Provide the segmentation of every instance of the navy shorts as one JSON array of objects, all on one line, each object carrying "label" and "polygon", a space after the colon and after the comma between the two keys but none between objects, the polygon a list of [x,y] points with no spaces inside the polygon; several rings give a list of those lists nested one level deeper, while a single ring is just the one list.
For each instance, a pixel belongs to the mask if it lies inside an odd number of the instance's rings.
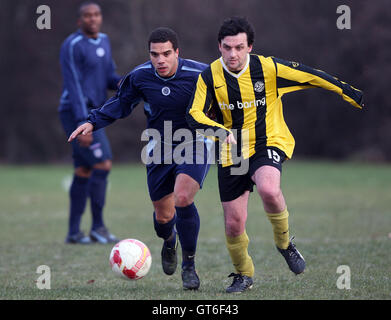
[{"label": "navy shorts", "polygon": [[174,191],[175,181],[178,174],[185,174],[193,178],[199,185],[201,189],[204,181],[210,167],[210,163],[211,148],[213,143],[208,139],[207,143],[203,142],[203,148],[198,148],[198,152],[194,147],[193,160],[191,163],[178,163],[171,156],[171,162],[173,163],[167,163],[167,160],[170,156],[165,155],[163,159],[162,163],[152,163],[146,165],[147,175],[147,179],[149,194],[152,201],[157,201]]},{"label": "navy shorts", "polygon": [[286,157],[285,153],[276,147],[267,147],[266,149],[258,151],[252,156],[250,158],[242,161],[246,161],[245,171],[241,174],[233,174],[232,168],[243,166],[243,164],[234,165],[225,167],[218,165],[218,179],[220,199],[222,202],[226,202],[234,200],[240,196],[246,191],[252,192],[255,184],[251,178],[257,169],[265,165],[276,167],[281,173],[282,169],[282,163],[285,161]]},{"label": "navy shorts", "polygon": [[[76,139],[71,142],[72,147],[72,151],[73,163],[75,168],[79,167],[83,167],[90,168],[97,163],[112,159],[112,153],[110,145],[104,129],[100,129],[93,132],[93,141],[89,147],[81,147]],[[77,124],[74,118],[72,113],[68,111],[61,111],[59,115],[62,125],[67,137],[77,128]]]}]

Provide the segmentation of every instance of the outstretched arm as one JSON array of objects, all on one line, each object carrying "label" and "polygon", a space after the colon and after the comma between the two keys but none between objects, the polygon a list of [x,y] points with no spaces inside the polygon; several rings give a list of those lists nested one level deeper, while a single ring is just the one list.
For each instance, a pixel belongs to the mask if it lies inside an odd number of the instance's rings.
[{"label": "outstretched arm", "polygon": [[141,95],[137,88],[134,84],[133,77],[132,73],[124,77],[120,84],[119,88],[116,95],[108,100],[101,108],[91,110],[88,118],[88,122],[92,124],[94,131],[100,129],[109,125],[115,121],[126,117],[130,115],[134,108],[138,105],[141,100]]},{"label": "outstretched arm", "polygon": [[88,116],[87,122],[81,125],[72,133],[68,139],[69,143],[77,137],[86,137],[94,131],[107,126],[116,120],[128,116],[141,100],[139,92],[132,84],[131,75],[127,75],[121,83],[116,95],[108,100],[101,108],[91,110]]},{"label": "outstretched arm", "polygon": [[272,58],[275,64],[277,76],[277,83],[278,95],[281,96],[287,93],[304,89],[317,87],[332,91],[340,95],[345,101],[349,102],[353,106],[361,109],[364,105],[363,100],[363,92],[360,90],[355,88],[347,83],[342,81],[337,78],[332,76],[321,70],[316,69],[297,63],[276,58]]}]

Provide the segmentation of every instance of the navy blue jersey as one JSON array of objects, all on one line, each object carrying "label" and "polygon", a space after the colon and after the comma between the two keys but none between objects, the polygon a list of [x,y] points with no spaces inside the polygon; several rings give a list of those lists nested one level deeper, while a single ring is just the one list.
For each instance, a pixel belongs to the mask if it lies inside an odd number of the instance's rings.
[{"label": "navy blue jersey", "polygon": [[79,123],[86,121],[90,108],[96,108],[101,106],[107,99],[107,89],[116,90],[120,77],[115,72],[115,65],[112,58],[109,38],[104,33],[99,33],[97,39],[87,38],[80,30],[70,35],[63,43],[60,52],[60,60],[63,77],[63,90],[60,102],[59,111],[72,111],[75,121]]},{"label": "navy blue jersey", "polygon": [[89,117],[89,121],[94,125],[94,130],[104,127],[116,120],[128,116],[140,101],[144,100],[144,110],[147,117],[147,127],[156,129],[160,131],[162,138],[164,131],[164,121],[171,121],[173,131],[182,128],[186,128],[190,129],[185,118],[187,107],[196,85],[197,80],[200,73],[208,66],[202,63],[191,60],[178,58],[178,70],[171,78],[163,78],[158,75],[151,62],[149,61],[137,67],[124,77],[121,83],[116,95],[110,99],[99,109],[92,110]]}]

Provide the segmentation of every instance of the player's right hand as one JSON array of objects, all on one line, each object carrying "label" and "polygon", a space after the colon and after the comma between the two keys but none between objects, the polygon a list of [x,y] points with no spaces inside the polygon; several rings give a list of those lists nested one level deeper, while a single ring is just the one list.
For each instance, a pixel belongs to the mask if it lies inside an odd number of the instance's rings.
[{"label": "player's right hand", "polygon": [[71,135],[69,136],[68,141],[69,142],[73,141],[74,139],[80,135],[85,136],[91,134],[93,130],[93,125],[90,123],[87,122],[81,125],[73,131]]},{"label": "player's right hand", "polygon": [[236,146],[237,142],[233,134],[234,133],[230,133],[227,137],[225,141],[225,143],[230,144],[235,144]]}]

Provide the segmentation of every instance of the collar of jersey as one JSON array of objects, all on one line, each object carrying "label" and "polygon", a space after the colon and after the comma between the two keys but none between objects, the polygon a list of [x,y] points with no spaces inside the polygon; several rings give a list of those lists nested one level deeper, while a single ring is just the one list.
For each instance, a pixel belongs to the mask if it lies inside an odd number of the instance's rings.
[{"label": "collar of jersey", "polygon": [[102,33],[98,33],[98,35],[97,39],[90,38],[88,37],[79,29],[78,32],[91,43],[96,45],[100,44],[100,43],[102,39]]},{"label": "collar of jersey", "polygon": [[157,77],[163,81],[168,81],[174,78],[175,78],[176,74],[176,73],[170,77],[169,78],[165,78],[160,76],[159,75],[156,70],[155,68],[155,73],[156,77]]},{"label": "collar of jersey", "polygon": [[239,78],[247,69],[248,68],[250,59],[249,54],[247,54],[247,60],[245,65],[243,69],[238,73],[231,72],[226,65],[223,60],[221,56],[220,58],[220,61],[224,69],[231,75],[236,78]]},{"label": "collar of jersey", "polygon": [[88,38],[88,41],[93,44],[98,45],[101,41],[101,34],[99,34],[97,39]]}]

